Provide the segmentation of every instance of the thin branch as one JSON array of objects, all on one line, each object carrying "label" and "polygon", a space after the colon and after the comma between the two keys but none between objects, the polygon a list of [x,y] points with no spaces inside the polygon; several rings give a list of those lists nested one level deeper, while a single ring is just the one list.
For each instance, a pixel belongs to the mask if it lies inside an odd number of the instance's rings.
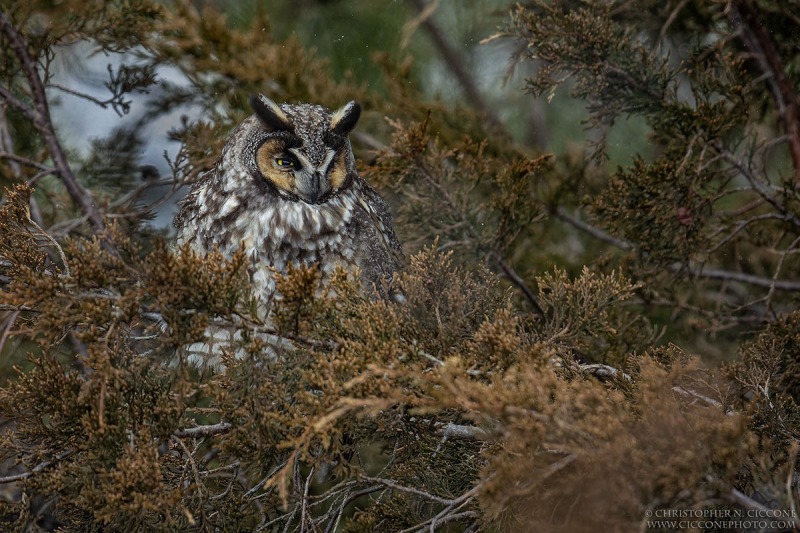
[{"label": "thin branch", "polygon": [[609,365],[601,364],[581,364],[578,368],[583,373],[589,373],[601,379],[616,378],[621,376],[625,380],[630,382],[632,380],[631,376]]},{"label": "thin branch", "polygon": [[22,305],[0,304],[0,311],[17,311],[36,312],[40,312],[36,309],[32,308],[28,306]]},{"label": "thin branch", "polygon": [[501,269],[508,280],[522,291],[522,292],[540,318],[545,319],[546,317],[545,313],[533,292],[519,275],[505,260],[499,253],[493,251],[490,254]]},{"label": "thin branch", "polygon": [[789,146],[794,169],[795,184],[800,187],[800,106],[792,81],[788,78],[771,35],[760,19],[758,8],[747,0],[738,0],[729,4],[729,18],[734,28],[740,29],[739,35],[745,46],[753,55],[771,90],[782,125],[789,139]]},{"label": "thin branch", "polygon": [[225,422],[221,422],[217,424],[198,426],[190,428],[187,428],[176,431],[173,435],[179,438],[206,438],[226,433],[232,429],[232,424]]},{"label": "thin branch", "polygon": [[64,252],[62,248],[58,242],[49,234],[44,230],[33,220],[29,217],[28,221],[31,225],[35,227],[42,236],[49,241],[56,250],[62,263],[63,269],[63,274],[68,277],[70,276],[70,269]]},{"label": "thin branch", "polygon": [[747,180],[751,185],[754,191],[758,194],[778,211],[784,215],[786,221],[790,222],[795,226],[800,227],[800,219],[790,211],[776,199],[774,195],[770,194],[769,188],[754,174],[752,170],[743,164],[738,158],[718,144],[716,148],[721,157],[733,165]]},{"label": "thin branch", "polygon": [[270,471],[268,475],[251,488],[243,495],[243,500],[251,497],[267,483],[271,479],[274,474],[283,469],[286,465],[286,461],[284,461],[275,467]]},{"label": "thin branch", "polygon": [[688,3],[689,0],[681,0],[675,8],[671,12],[664,24],[662,26],[658,38],[661,42],[666,36],[668,29],[677,18],[681,10],[683,10]]},{"label": "thin branch", "polygon": [[[23,473],[1,477],[0,478],[0,484],[4,484],[9,483],[20,481],[29,478],[34,473],[30,472],[25,472]],[[44,465],[44,467],[51,465],[48,461],[47,463],[42,463],[38,466]]]},{"label": "thin branch", "polygon": [[450,514],[446,514],[431,521],[429,528],[425,528],[432,532],[435,531],[436,526],[444,525],[444,524],[461,520],[468,518],[478,518],[479,514],[475,511],[465,511],[463,512]]},{"label": "thin branch", "polygon": [[631,250],[635,247],[630,243],[612,236],[601,229],[591,225],[581,220],[577,217],[568,213],[564,208],[558,207],[553,214],[558,218],[578,229],[589,234],[597,239],[612,245],[623,250]]},{"label": "thin branch", "polygon": [[73,449],[69,449],[58,454],[52,459],[40,463],[28,472],[2,477],[0,477],[0,484],[10,483],[27,479],[36,473],[40,472],[75,453],[77,451]]},{"label": "thin branch", "polygon": [[562,470],[574,462],[578,457],[574,454],[570,454],[552,464],[547,468],[539,479],[537,484],[542,482],[556,473]]},{"label": "thin branch", "polygon": [[337,351],[340,347],[338,342],[331,340],[322,340],[314,339],[309,337],[288,332],[281,332],[275,328],[258,324],[248,320],[248,327],[253,331],[277,337],[281,339],[286,339],[304,344],[313,348],[318,348],[330,351]]},{"label": "thin branch", "polygon": [[[9,104],[24,114],[32,122],[36,119],[36,115],[33,109],[27,104],[18,98],[8,89],[1,84],[0,85],[0,97],[5,103]],[[0,16],[3,16],[2,12],[0,12]]]},{"label": "thin branch", "polygon": [[426,31],[436,47],[441,54],[447,67],[455,77],[462,88],[467,99],[471,106],[484,116],[493,127],[500,127],[502,124],[495,114],[491,111],[484,98],[474,81],[474,76],[469,73],[465,67],[463,61],[456,50],[450,43],[441,29],[433,19],[429,4],[424,0],[408,0],[411,5],[419,12],[420,24]]},{"label": "thin branch", "polygon": [[301,528],[302,532],[307,530],[307,518],[309,518],[308,511],[308,504],[309,494],[311,482],[314,472],[314,468],[312,467],[307,477],[304,488],[302,500],[301,513],[300,511]]},{"label": "thin branch", "polygon": [[752,499],[736,489],[734,487],[729,493],[725,495],[730,501],[750,510],[765,512],[771,511],[770,509],[762,504]]},{"label": "thin branch", "polygon": [[48,82],[47,87],[53,88],[74,96],[79,98],[84,99],[97,105],[106,110],[115,100],[114,97],[106,100],[101,100],[83,92],[77,91],[61,85]]},{"label": "thin branch", "polygon": [[[745,273],[712,268],[687,266],[681,263],[675,263],[669,267],[674,272],[680,272],[685,270],[694,277],[739,282],[758,287],[793,292],[800,292],[800,282],[789,280],[778,280]],[[603,241],[625,250],[631,250],[635,248],[631,243],[617,239],[598,228],[583,222],[559,208],[555,213],[557,217],[592,236]],[[786,220],[790,217],[786,216],[782,218]]]},{"label": "thin branch", "polygon": [[56,170],[43,164],[15,154],[7,152],[0,152],[0,159],[8,159],[29,167],[33,167],[42,171],[48,171],[53,172]]},{"label": "thin branch", "polygon": [[411,487],[406,487],[388,479],[364,476],[361,479],[368,482],[379,484],[386,488],[419,496],[425,499],[445,505],[451,505],[458,502],[459,499],[448,499]]},{"label": "thin branch", "polygon": [[421,532],[427,530],[433,532],[438,523],[444,523],[463,518],[474,517],[471,512],[461,513],[456,512],[472,501],[482,486],[482,484],[479,484],[474,487],[460,496],[450,501],[445,508],[432,518],[413,527],[402,530],[401,533]]},{"label": "thin branch", "polygon": [[15,321],[19,315],[21,311],[17,310],[10,314],[4,322],[2,333],[0,333],[0,354],[2,354],[6,341]]},{"label": "thin branch", "polygon": [[775,289],[790,292],[800,292],[800,282],[788,280],[777,280],[770,278],[758,276],[741,272],[730,271],[712,268],[687,267],[679,263],[671,265],[671,270],[678,272],[686,269],[692,276],[704,278],[738,282],[769,289],[773,287]]},{"label": "thin branch", "polygon": [[[715,252],[735,238],[736,236],[750,225],[756,222],[767,220],[786,220],[786,216],[775,213],[764,213],[766,214],[756,215],[744,220],[741,220],[736,223],[734,229],[725,237],[717,243],[707,252],[709,255]],[[728,228],[724,228],[717,231],[712,237],[715,237]],[[762,201],[760,198],[758,202]]]},{"label": "thin branch", "polygon": [[437,431],[441,435],[445,438],[452,438],[464,440],[476,440],[481,441],[488,440],[489,436],[488,432],[480,427],[447,423]]},{"label": "thin branch", "polygon": [[336,509],[329,512],[325,518],[330,520],[325,530],[325,533],[332,533],[339,530],[338,528],[341,519],[344,513],[344,509],[352,502],[361,497],[384,489],[383,485],[374,485],[358,491],[349,493],[342,501]]},{"label": "thin branch", "polygon": [[[673,386],[671,390],[683,396],[695,398],[707,404],[720,409],[724,409],[724,405],[720,402],[693,390],[684,388],[679,386]],[[725,412],[727,416],[732,416],[736,413],[730,409],[725,409]]]},{"label": "thin branch", "polygon": [[4,12],[0,12],[0,32],[5,36],[9,46],[16,56],[30,87],[33,101],[33,108],[16,99],[5,87],[0,86],[0,96],[13,106],[18,108],[30,118],[43,137],[48,150],[59,173],[61,180],[70,196],[87,218],[93,230],[97,233],[103,231],[104,225],[101,215],[97,210],[90,192],[82,186],[72,171],[65,153],[55,132],[51,118],[44,85],[37,69],[36,62],[29,53],[27,43],[14,26]]}]

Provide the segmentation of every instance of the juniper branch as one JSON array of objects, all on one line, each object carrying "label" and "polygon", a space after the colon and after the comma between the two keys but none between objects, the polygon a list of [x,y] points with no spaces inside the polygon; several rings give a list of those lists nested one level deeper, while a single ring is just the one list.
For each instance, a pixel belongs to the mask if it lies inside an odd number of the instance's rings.
[{"label": "juniper branch", "polygon": [[10,483],[24,480],[29,478],[35,474],[42,471],[51,466],[68,457],[77,451],[73,449],[70,449],[58,454],[52,459],[41,462],[28,472],[1,477],[0,478],[0,484]]},{"label": "juniper branch", "polygon": [[[674,263],[668,268],[674,272],[686,271],[694,277],[739,282],[758,287],[793,292],[800,292],[800,282],[789,280],[779,280],[745,273],[705,267],[687,266],[681,263]],[[619,239],[608,234],[603,230],[585,222],[559,208],[555,213],[557,217],[578,229],[602,241],[624,250],[634,250],[635,246],[630,242]],[[786,216],[781,219],[786,220]]]},{"label": "juniper branch", "polygon": [[14,53],[28,82],[33,102],[32,108],[15,97],[8,88],[0,86],[0,96],[10,104],[28,116],[42,136],[62,182],[71,198],[85,215],[94,232],[99,233],[105,228],[102,218],[96,207],[90,192],[81,185],[71,168],[69,162],[57,136],[50,116],[49,107],[44,85],[37,69],[36,62],[30,55],[26,41],[4,12],[0,12],[0,32],[5,36],[10,48]]}]

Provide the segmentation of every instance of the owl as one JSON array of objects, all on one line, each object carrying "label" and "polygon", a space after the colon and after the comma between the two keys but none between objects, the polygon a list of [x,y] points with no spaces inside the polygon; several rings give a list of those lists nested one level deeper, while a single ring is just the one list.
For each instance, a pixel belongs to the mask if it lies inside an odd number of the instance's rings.
[{"label": "owl", "polygon": [[263,302],[269,303],[275,294],[274,271],[282,272],[290,265],[317,265],[324,284],[339,266],[349,272],[358,272],[365,290],[381,289],[404,260],[387,205],[380,195],[357,173],[355,159],[348,136],[357,124],[361,110],[359,104],[351,101],[335,112],[310,104],[277,104],[262,94],[249,99],[255,113],[243,121],[232,133],[215,167],[198,180],[182,203],[175,219],[179,244],[189,243],[195,251],[202,253],[216,247],[228,256],[243,247],[250,261],[250,273],[254,294]]}]

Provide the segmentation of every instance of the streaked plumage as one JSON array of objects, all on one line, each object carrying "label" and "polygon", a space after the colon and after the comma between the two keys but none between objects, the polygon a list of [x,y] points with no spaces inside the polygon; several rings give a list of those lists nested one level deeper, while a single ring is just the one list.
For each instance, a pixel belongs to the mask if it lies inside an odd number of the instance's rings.
[{"label": "streaked plumage", "polygon": [[339,266],[349,271],[360,270],[365,289],[370,291],[397,270],[403,258],[386,203],[357,173],[354,156],[347,136],[359,120],[360,106],[352,102],[333,113],[320,106],[305,104],[276,104],[262,95],[251,99],[255,114],[244,120],[231,135],[216,166],[195,183],[175,219],[179,244],[188,243],[197,251],[204,252],[215,246],[228,255],[243,246],[251,260],[251,277],[255,293],[263,302],[269,302],[276,290],[270,266],[281,272],[290,264],[318,264],[324,280]]}]

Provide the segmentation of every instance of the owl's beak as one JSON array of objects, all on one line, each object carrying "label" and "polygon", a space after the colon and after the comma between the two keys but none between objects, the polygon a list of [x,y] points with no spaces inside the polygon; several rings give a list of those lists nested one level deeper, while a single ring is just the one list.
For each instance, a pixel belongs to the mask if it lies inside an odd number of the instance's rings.
[{"label": "owl's beak", "polygon": [[321,174],[318,172],[314,172],[312,180],[312,187],[310,192],[308,196],[308,203],[315,204],[321,195]]},{"label": "owl's beak", "polygon": [[307,203],[312,204],[316,204],[321,197],[327,192],[325,187],[323,185],[323,180],[322,173],[318,172],[314,172],[312,173],[306,173],[303,180],[298,180],[297,184],[297,191],[300,198]]}]

